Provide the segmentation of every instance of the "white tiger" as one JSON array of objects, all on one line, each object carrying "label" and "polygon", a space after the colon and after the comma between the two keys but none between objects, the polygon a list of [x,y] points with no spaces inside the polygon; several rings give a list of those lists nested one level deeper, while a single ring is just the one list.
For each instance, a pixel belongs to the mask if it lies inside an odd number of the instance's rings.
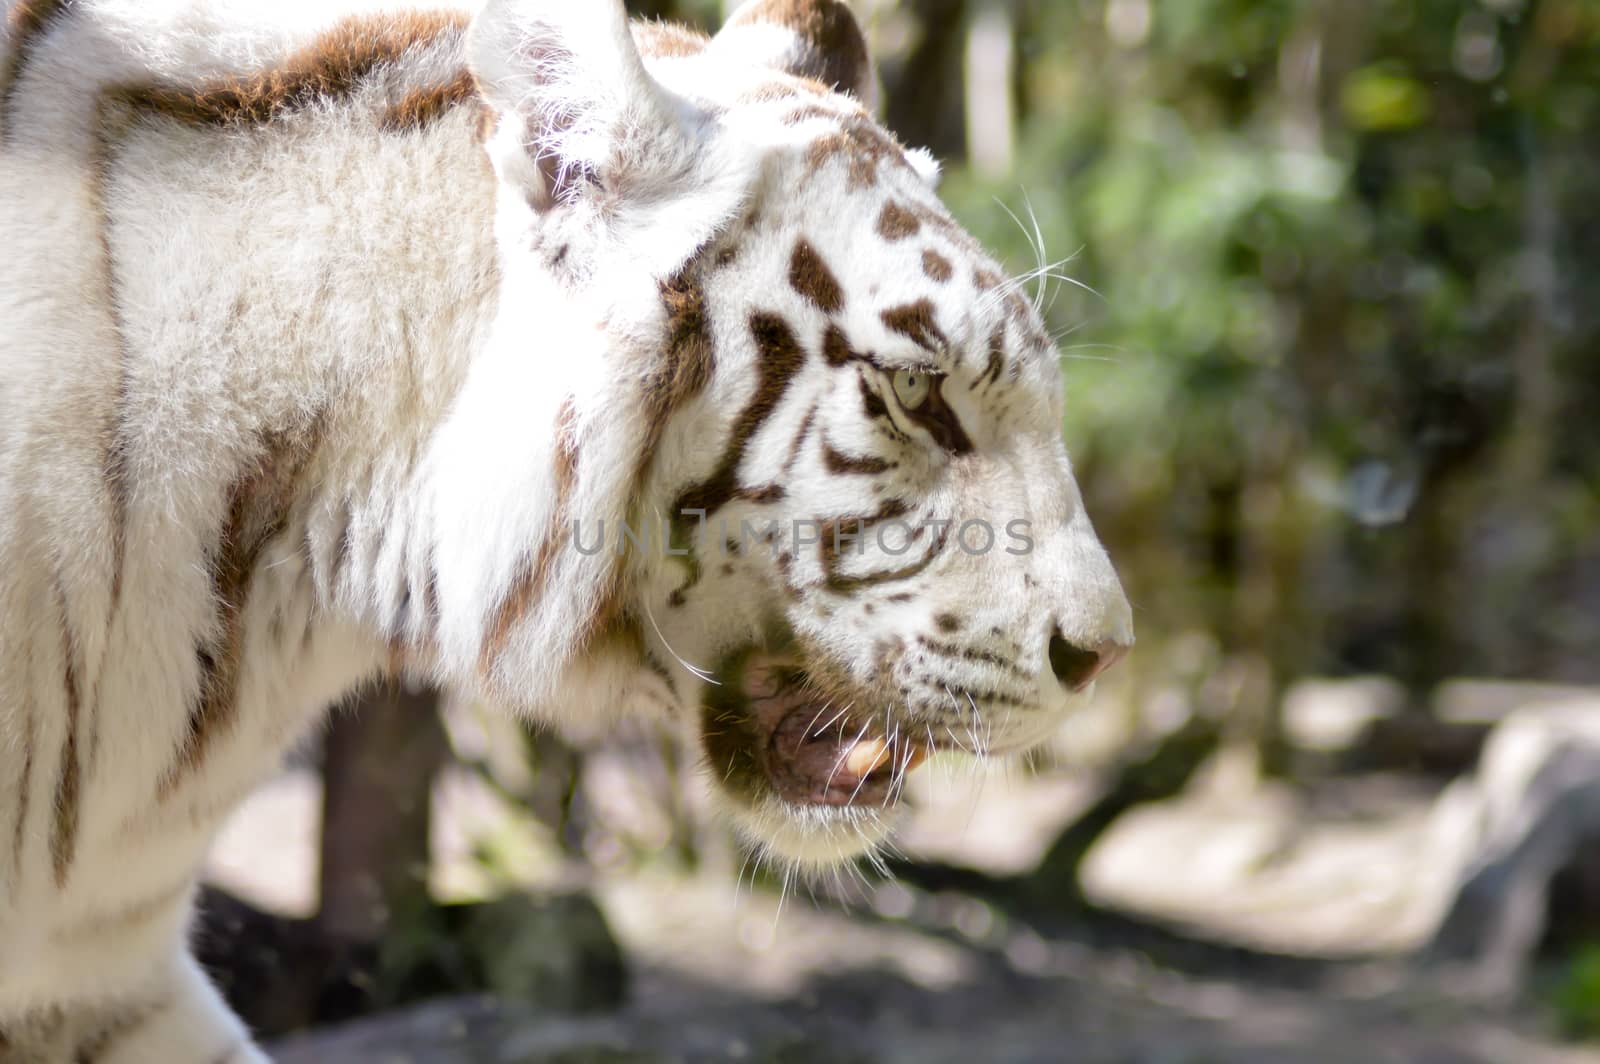
[{"label": "white tiger", "polygon": [[838,0],[757,0],[714,37],[626,19],[619,0],[493,0],[478,13],[186,0],[11,0],[0,73],[0,1060],[191,1063],[265,1060],[191,961],[184,941],[196,868],[218,823],[338,696],[377,671],[398,668],[551,721],[605,713],[659,713],[694,737],[712,788],[753,843],[803,865],[840,861],[882,840],[903,774],[932,748],[1017,752],[1044,738],[1131,640],[1130,609],[1082,506],[1059,431],[1064,410],[1057,355],[1035,311],[937,202],[930,159],[904,150],[870,118],[875,78],[859,27]]}]

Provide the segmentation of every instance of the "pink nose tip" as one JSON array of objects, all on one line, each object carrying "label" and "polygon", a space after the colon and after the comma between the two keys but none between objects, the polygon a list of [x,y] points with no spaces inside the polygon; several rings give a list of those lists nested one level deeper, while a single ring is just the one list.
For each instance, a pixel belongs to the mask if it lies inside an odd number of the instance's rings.
[{"label": "pink nose tip", "polygon": [[1084,648],[1070,643],[1057,632],[1050,640],[1048,654],[1053,672],[1059,683],[1075,692],[1087,687],[1100,675],[1126,655],[1128,648],[1124,645],[1107,641],[1090,648]]}]

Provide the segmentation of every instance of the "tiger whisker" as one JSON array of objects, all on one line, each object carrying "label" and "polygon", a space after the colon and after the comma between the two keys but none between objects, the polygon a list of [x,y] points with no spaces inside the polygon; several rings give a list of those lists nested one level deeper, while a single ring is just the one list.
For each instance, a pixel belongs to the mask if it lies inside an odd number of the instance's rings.
[{"label": "tiger whisker", "polygon": [[852,701],[839,710],[821,729],[809,734],[821,735],[832,729],[849,711],[855,703]]},{"label": "tiger whisker", "polygon": [[819,710],[808,725],[804,733],[805,736],[820,735],[822,731],[814,731],[818,719],[832,707],[832,701],[830,698]]},{"label": "tiger whisker", "polygon": [[720,682],[715,679],[710,671],[691,664],[672,647],[665,637],[651,610],[650,603],[645,601],[645,613],[653,628],[657,637],[672,657],[689,672],[704,682],[717,686],[721,686]]}]

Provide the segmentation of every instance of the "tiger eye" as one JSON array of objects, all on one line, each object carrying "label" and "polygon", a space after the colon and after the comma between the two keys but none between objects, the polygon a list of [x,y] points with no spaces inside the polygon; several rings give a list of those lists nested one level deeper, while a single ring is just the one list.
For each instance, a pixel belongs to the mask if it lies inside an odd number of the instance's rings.
[{"label": "tiger eye", "polygon": [[905,410],[912,411],[920,409],[926,404],[931,393],[933,380],[931,375],[925,372],[910,370],[900,370],[894,374],[892,385],[896,398]]}]

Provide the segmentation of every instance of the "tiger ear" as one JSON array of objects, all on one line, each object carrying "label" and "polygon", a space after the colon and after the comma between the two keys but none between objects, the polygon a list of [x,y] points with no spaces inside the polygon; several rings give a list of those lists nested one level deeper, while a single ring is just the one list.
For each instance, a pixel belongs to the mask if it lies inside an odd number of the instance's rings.
[{"label": "tiger ear", "polygon": [[468,47],[471,69],[483,96],[497,116],[488,150],[503,180],[526,188],[529,201],[541,209],[600,188],[613,195],[647,186],[657,176],[670,173],[693,153],[693,143],[674,100],[646,71],[629,28],[622,0],[490,0],[472,22]]},{"label": "tiger ear", "polygon": [[750,0],[731,16],[715,39],[715,47],[729,49],[787,73],[816,80],[836,90],[849,93],[870,110],[876,106],[876,74],[864,32],[847,4],[840,0]]}]

